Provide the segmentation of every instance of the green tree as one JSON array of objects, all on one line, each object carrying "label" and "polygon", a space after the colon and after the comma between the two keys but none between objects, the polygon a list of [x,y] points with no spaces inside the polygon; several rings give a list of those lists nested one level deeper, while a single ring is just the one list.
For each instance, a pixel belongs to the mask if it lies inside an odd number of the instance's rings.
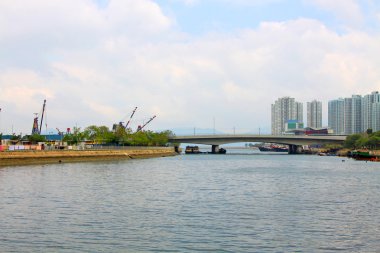
[{"label": "green tree", "polygon": [[45,142],[46,140],[45,136],[38,134],[35,134],[27,136],[27,140],[31,142],[33,144],[37,144],[39,142]]},{"label": "green tree", "polygon": [[112,132],[107,126],[100,126],[92,125],[87,127],[82,131],[78,128],[73,127],[73,132],[64,136],[64,140],[71,144],[76,144],[79,142],[86,140],[91,140],[98,144],[108,144],[112,143],[120,145],[147,146],[163,146],[167,145],[169,138],[175,135],[170,131],[155,132],[151,131],[141,131],[133,133],[131,129],[122,127],[116,127]]},{"label": "green tree", "polygon": [[84,132],[81,132],[80,128],[77,127],[73,127],[73,129],[72,133],[68,134],[67,134],[63,137],[63,141],[69,142],[68,143],[69,145],[78,144],[78,143],[83,141],[86,140],[86,136]]},{"label": "green tree", "polygon": [[106,126],[97,126],[93,125],[88,127],[87,127],[84,132],[84,134],[86,137],[87,135],[89,140],[92,140],[99,144],[102,144],[115,143],[116,139],[115,138],[115,134],[109,130],[110,129]]},{"label": "green tree", "polygon": [[355,142],[354,148],[366,148],[368,145],[368,137],[364,135],[362,136],[358,139]]},{"label": "green tree", "polygon": [[118,126],[114,132],[115,137],[115,142],[120,145],[130,145],[131,138],[132,134],[132,130],[129,128],[119,127]]},{"label": "green tree", "polygon": [[378,147],[380,147],[380,136],[372,136],[368,138],[367,144],[370,148],[375,149]]},{"label": "green tree", "polygon": [[131,145],[136,146],[148,146],[149,142],[149,140],[146,133],[142,131],[138,131],[140,132],[134,133],[131,137]]},{"label": "green tree", "polygon": [[375,149],[379,147],[380,147],[380,131],[374,132],[373,133],[371,129],[367,129],[366,133],[360,134],[354,134],[347,136],[344,146],[347,148],[354,148],[352,149],[361,148],[368,148]]},{"label": "green tree", "polygon": [[84,135],[90,140],[95,140],[99,132],[99,128],[97,126],[93,125],[86,127],[84,131]]},{"label": "green tree", "polygon": [[355,134],[347,136],[345,141],[344,146],[347,148],[354,148],[355,150],[356,146],[356,142],[363,136],[360,134]]},{"label": "green tree", "polygon": [[174,136],[174,135],[171,131],[167,130],[169,131],[165,131],[153,133],[153,145],[158,146],[166,146],[170,137]]}]

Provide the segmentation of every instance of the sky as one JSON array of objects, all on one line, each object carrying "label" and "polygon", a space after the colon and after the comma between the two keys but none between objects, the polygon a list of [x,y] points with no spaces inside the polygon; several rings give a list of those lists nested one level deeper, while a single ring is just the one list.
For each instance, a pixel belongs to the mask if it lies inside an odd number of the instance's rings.
[{"label": "sky", "polygon": [[304,104],[304,121],[306,121],[306,102],[316,99],[323,102],[323,125],[327,125],[327,105],[329,100],[350,96],[354,94],[364,95],[380,89],[380,1],[372,0],[146,0],[1,0],[0,8],[0,132],[30,134],[35,113],[41,112],[43,100],[47,100],[46,114],[43,129],[53,131],[57,128],[61,130],[75,126],[84,128],[90,125],[105,125],[111,127],[113,123],[127,120],[134,107],[138,107],[131,126],[136,127],[154,115],[158,116],[146,127],[151,130],[200,129],[216,128],[218,132],[231,133],[270,133],[270,105],[279,97],[289,96]]}]

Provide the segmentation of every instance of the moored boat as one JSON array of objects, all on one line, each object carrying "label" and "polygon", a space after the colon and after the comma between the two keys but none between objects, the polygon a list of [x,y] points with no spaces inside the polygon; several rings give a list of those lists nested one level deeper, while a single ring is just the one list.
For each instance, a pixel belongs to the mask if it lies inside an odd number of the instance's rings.
[{"label": "moored boat", "polygon": [[374,161],[380,162],[380,155],[374,153],[374,152],[366,150],[354,150],[353,152],[352,150],[348,156],[353,158],[357,160]]},{"label": "moored boat", "polygon": [[197,154],[202,153],[199,151],[199,147],[197,146],[186,146],[185,153],[186,154]]},{"label": "moored boat", "polygon": [[288,152],[288,147],[284,146],[276,145],[270,144],[272,145],[268,145],[260,146],[258,147],[261,152]]}]

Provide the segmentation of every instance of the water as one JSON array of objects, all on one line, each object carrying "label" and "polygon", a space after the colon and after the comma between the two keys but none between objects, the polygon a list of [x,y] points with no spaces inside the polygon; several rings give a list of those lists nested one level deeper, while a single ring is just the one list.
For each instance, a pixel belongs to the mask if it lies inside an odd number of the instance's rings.
[{"label": "water", "polygon": [[380,163],[367,163],[334,157],[272,155],[240,155],[236,153],[232,155],[185,155],[167,158],[122,161],[103,163],[86,163],[0,168],[0,252],[200,252],[331,252],[335,251],[358,252],[375,252],[380,250]]}]

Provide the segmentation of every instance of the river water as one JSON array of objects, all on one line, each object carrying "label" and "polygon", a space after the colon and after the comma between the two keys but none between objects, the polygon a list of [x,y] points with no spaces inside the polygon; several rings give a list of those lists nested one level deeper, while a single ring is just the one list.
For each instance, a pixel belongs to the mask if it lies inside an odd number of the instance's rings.
[{"label": "river water", "polygon": [[82,163],[0,168],[0,252],[331,252],[335,251],[358,252],[380,252],[380,163],[361,162],[345,158],[298,155],[285,155],[231,154],[227,155],[183,155],[175,157],[95,163]]}]

